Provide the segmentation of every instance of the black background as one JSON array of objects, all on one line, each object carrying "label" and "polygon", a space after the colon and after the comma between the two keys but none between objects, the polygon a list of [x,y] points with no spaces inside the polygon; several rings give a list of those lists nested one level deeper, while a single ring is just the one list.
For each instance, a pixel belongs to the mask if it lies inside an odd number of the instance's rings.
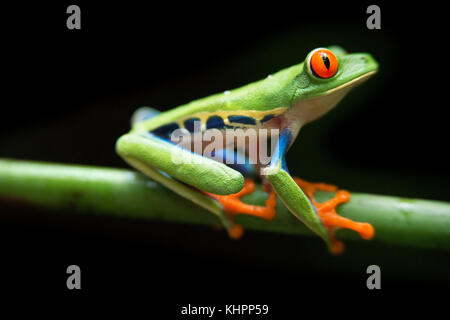
[{"label": "black background", "polygon": [[[352,93],[333,111],[304,130],[287,158],[292,172],[307,179],[335,182],[353,191],[450,201],[448,162],[448,60],[446,14],[436,5],[429,3],[420,8],[412,3],[397,6],[381,3],[382,30],[368,30],[365,25],[367,3],[328,2],[218,3],[201,4],[168,2],[143,4],[77,1],[82,13],[82,30],[66,30],[67,2],[49,4],[19,4],[2,8],[3,91],[0,136],[0,157],[122,167],[128,167],[114,152],[114,140],[129,129],[129,117],[138,106],[148,105],[165,110],[194,99],[252,82],[280,69],[301,62],[312,48],[336,43],[351,51],[371,52],[380,64],[378,75]],[[46,293],[62,298],[69,304],[87,300],[99,302],[102,297],[110,299],[105,308],[114,309],[130,297],[151,316],[159,313],[175,319],[182,305],[269,304],[273,319],[290,312],[301,316],[309,309],[317,313],[348,314],[352,305],[364,307],[367,312],[382,311],[381,305],[395,306],[399,312],[410,310],[416,297],[445,297],[448,293],[450,260],[447,253],[369,243],[348,243],[347,253],[339,257],[330,256],[317,239],[248,232],[242,241],[234,242],[221,233],[205,227],[174,225],[146,221],[41,212],[4,205],[1,210],[0,238],[2,245],[2,288],[7,292],[30,293],[34,298]],[[365,268],[371,264],[380,264],[383,274],[381,291],[367,291]],[[76,263],[82,268],[82,291],[67,291],[65,268]],[[400,304],[401,296],[412,300]]]}]

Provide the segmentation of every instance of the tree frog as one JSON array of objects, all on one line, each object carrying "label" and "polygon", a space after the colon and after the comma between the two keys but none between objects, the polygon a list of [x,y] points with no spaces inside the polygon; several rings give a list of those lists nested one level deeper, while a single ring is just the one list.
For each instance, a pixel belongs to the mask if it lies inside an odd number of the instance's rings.
[{"label": "tree frog", "polygon": [[[369,53],[349,53],[337,46],[317,48],[308,53],[304,61],[251,84],[194,101],[162,113],[150,108],[140,108],[133,114],[131,131],[118,139],[115,150],[128,163],[154,180],[216,215],[227,230],[231,238],[239,238],[244,230],[233,218],[238,214],[246,214],[269,220],[275,219],[277,196],[291,213],[325,241],[332,253],[341,253],[344,247],[343,243],[335,238],[335,231],[338,227],[356,230],[364,240],[374,237],[374,228],[368,223],[355,222],[337,214],[334,208],[339,204],[350,200],[349,192],[324,183],[311,183],[290,175],[284,156],[303,126],[323,115],[336,106],[349,91],[375,74],[379,65]],[[253,128],[258,132],[265,129],[277,129],[279,133],[275,149],[268,163],[231,165],[203,155],[204,145],[198,150],[193,151],[175,144],[171,138],[177,129],[193,133],[196,121],[200,125],[196,130],[204,133],[212,130],[221,131]],[[256,173],[268,194],[265,206],[250,205],[241,201],[241,197],[254,191],[255,185],[250,177]],[[314,194],[317,189],[336,192],[334,198],[322,203],[315,202]],[[175,164],[173,156],[175,150],[178,158],[194,157],[195,161]],[[233,158],[249,156],[244,152],[226,150],[234,153]]]}]

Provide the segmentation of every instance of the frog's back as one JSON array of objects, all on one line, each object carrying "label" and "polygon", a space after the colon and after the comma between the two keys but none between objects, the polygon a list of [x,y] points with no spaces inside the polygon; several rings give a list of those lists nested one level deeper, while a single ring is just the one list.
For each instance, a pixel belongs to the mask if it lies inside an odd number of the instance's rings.
[{"label": "frog's back", "polygon": [[191,131],[193,121],[201,121],[203,130],[214,128],[222,129],[222,128],[245,125],[246,126],[259,125],[284,112],[290,105],[292,97],[296,89],[295,82],[295,77],[298,73],[300,68],[302,68],[302,64],[300,64],[280,71],[264,79],[236,89],[212,95],[208,97],[196,100],[168,111],[161,113],[157,116],[137,124],[133,127],[133,131],[142,131],[159,133],[172,131],[178,128],[185,128]]}]

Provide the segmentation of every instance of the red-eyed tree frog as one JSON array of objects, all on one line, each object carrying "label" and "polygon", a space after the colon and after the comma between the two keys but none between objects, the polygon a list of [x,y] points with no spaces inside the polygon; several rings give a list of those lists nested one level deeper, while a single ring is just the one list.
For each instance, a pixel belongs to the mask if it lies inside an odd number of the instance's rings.
[{"label": "red-eyed tree frog", "polygon": [[[375,229],[368,223],[355,222],[337,214],[335,208],[338,204],[349,201],[350,195],[347,191],[339,190],[334,186],[322,183],[310,183],[290,175],[285,160],[285,154],[304,125],[315,120],[336,106],[349,91],[376,73],[379,65],[370,54],[364,53],[349,54],[338,46],[313,49],[303,62],[280,71],[264,79],[242,87],[197,100],[162,113],[150,108],[139,108],[132,117],[132,130],[117,141],[116,148],[119,155],[128,163],[154,180],[211,212],[217,216],[232,238],[240,238],[244,229],[235,222],[234,215],[247,214],[270,220],[275,218],[277,197],[285,204],[292,214],[323,239],[333,253],[343,252],[343,244],[335,238],[334,232],[338,228],[347,228],[357,231],[363,239],[371,239]],[[261,140],[262,130],[275,130],[279,133],[274,151],[268,163],[240,164],[218,161],[202,154],[206,147],[203,142],[199,150],[193,151],[174,143],[172,139],[174,132],[182,130],[193,134],[197,122],[197,131],[204,133],[213,130],[223,133],[228,130],[253,129],[257,132],[256,138]],[[255,185],[250,177],[253,173],[260,178],[268,195],[265,206],[248,205],[240,200],[242,196],[253,192]],[[317,203],[313,196],[316,190],[335,191],[335,197],[323,203]],[[248,157],[248,148],[242,152],[226,149],[228,153],[234,152],[233,158]],[[189,158],[196,160],[185,162],[174,161],[174,151],[177,159]]]}]

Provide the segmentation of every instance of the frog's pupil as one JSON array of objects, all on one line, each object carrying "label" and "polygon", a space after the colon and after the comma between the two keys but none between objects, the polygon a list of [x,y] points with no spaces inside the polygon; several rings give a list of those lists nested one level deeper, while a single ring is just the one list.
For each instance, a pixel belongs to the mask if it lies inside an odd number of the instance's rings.
[{"label": "frog's pupil", "polygon": [[330,67],[330,62],[328,56],[326,54],[322,54],[321,56],[325,66],[326,66],[327,69],[331,68]]}]

